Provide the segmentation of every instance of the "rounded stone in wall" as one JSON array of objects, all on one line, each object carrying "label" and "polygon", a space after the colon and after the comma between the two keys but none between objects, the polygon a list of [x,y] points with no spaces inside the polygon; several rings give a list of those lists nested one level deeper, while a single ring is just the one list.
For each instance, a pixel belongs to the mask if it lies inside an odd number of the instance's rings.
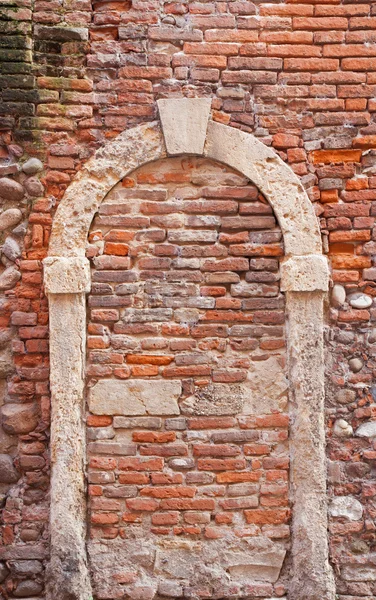
[{"label": "rounded stone in wall", "polygon": [[0,196],[6,200],[19,201],[23,199],[25,193],[22,185],[16,181],[7,177],[2,177],[0,180]]},{"label": "rounded stone in wall", "polygon": [[12,458],[6,454],[0,454],[0,483],[5,483],[9,484],[17,482],[20,476],[13,464]]},{"label": "rounded stone in wall", "polygon": [[7,433],[14,434],[24,434],[34,430],[38,422],[38,410],[36,404],[32,403],[22,404],[9,403],[4,405],[1,410],[2,414],[2,426]]},{"label": "rounded stone in wall", "polygon": [[35,581],[31,580],[24,580],[18,584],[17,588],[13,593],[16,598],[24,598],[40,594],[43,588],[41,584]]},{"label": "rounded stone in wall", "polygon": [[0,216],[0,231],[5,231],[3,230],[9,229],[16,226],[20,222],[22,218],[22,214],[20,210],[16,208],[11,208],[4,211]]},{"label": "rounded stone in wall", "polygon": [[14,287],[21,277],[21,273],[16,269],[12,267],[9,267],[3,271],[0,276],[0,290],[6,290],[10,289]]},{"label": "rounded stone in wall", "polygon": [[33,175],[43,169],[43,163],[38,159],[33,157],[33,158],[28,159],[22,166],[22,168],[23,172],[29,175]]}]

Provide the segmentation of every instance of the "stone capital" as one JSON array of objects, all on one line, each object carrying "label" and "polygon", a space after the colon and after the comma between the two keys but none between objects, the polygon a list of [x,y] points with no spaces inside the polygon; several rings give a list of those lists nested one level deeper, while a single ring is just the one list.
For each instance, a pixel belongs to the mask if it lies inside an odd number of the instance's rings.
[{"label": "stone capital", "polygon": [[58,257],[50,256],[43,260],[44,270],[44,286],[47,294],[72,294],[90,292],[90,265],[89,260],[85,257]]},{"label": "stone capital", "polygon": [[281,291],[287,292],[291,291],[300,292],[328,291],[329,279],[329,274],[328,263],[326,257],[322,255],[312,255],[296,256],[288,258],[281,264]]}]

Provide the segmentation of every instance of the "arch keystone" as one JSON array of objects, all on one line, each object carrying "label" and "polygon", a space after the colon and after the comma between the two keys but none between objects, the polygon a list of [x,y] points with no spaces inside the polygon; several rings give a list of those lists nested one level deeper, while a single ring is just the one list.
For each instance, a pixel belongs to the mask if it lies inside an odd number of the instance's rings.
[{"label": "arch keystone", "polygon": [[172,156],[182,154],[195,154],[202,155],[203,153],[211,106],[211,98],[178,98],[176,99],[162,99],[157,101],[162,127],[168,155]]}]

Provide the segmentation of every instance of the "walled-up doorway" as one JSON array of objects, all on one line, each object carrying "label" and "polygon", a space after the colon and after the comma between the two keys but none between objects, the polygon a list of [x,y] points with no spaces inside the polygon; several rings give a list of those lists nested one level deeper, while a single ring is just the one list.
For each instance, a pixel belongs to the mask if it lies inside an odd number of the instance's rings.
[{"label": "walled-up doorway", "polygon": [[98,598],[136,597],[141,591],[147,597],[225,597],[255,594],[263,598],[283,594],[286,588],[280,574],[290,541],[290,509],[288,483],[288,390],[286,360],[284,295],[280,291],[280,259],[283,255],[282,233],[267,201],[244,175],[207,158],[185,156],[160,160],[141,167],[119,182],[104,199],[89,231],[87,256],[91,259],[92,286],[88,297],[87,364],[87,460],[89,467],[89,549],[94,588]]},{"label": "walled-up doorway", "polygon": [[[335,589],[328,561],[323,406],[323,298],[328,286],[328,271],[314,211],[298,179],[276,154],[252,136],[210,120],[209,99],[175,99],[158,101],[161,120],[124,132],[100,149],[87,163],[67,191],[54,219],[49,256],[44,262],[46,291],[49,299],[52,411],[51,552],[48,579],[48,597],[55,600],[101,598],[129,597],[133,600],[163,597],[270,597],[287,592],[289,600],[334,600]],[[86,457],[89,461],[91,539],[87,542]],[[87,432],[84,419],[86,397],[89,411]]]}]

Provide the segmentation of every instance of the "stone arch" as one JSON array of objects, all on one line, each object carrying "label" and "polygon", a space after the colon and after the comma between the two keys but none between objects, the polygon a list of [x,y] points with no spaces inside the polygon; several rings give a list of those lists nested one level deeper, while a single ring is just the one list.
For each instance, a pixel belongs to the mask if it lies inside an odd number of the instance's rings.
[{"label": "stone arch", "polygon": [[209,120],[211,100],[206,99],[173,99],[159,101],[160,122],[147,123],[124,132],[101,148],[86,164],[66,191],[54,219],[48,258],[44,262],[44,285],[49,298],[52,412],[51,439],[52,478],[51,483],[51,555],[48,579],[49,598],[89,600],[91,592],[86,553],[85,464],[85,445],[83,420],[86,319],[85,295],[90,289],[89,263],[85,256],[86,239],[92,219],[104,197],[118,181],[143,164],[166,157],[188,154],[205,156],[236,169],[250,179],[269,201],[279,222],[284,238],[286,258],[282,266],[282,290],[286,292],[286,302],[289,325],[288,345],[291,412],[291,487],[293,506],[292,545],[293,570],[290,591],[290,600],[334,600],[335,592],[332,574],[328,562],[324,415],[323,336],[323,299],[328,287],[328,269],[326,260],[322,255],[320,232],[312,206],[298,178],[276,153],[251,135]]}]

